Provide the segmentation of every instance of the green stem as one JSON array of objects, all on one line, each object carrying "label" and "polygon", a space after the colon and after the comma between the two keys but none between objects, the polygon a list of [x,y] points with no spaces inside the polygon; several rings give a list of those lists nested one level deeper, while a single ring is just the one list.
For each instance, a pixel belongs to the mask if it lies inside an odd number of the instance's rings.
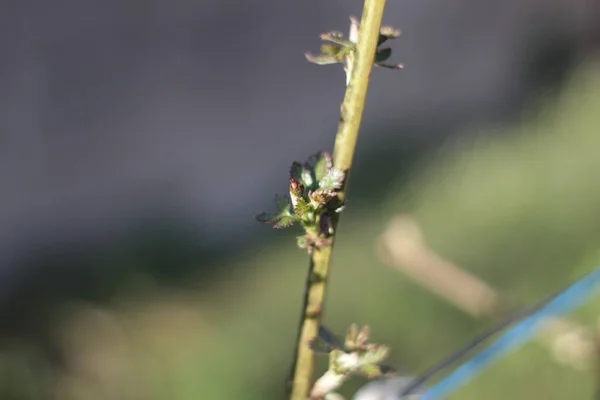
[{"label": "green stem", "polygon": [[[385,0],[365,0],[360,27],[360,33],[354,57],[352,74],[345,95],[341,109],[341,118],[335,140],[333,158],[335,167],[344,171],[346,175],[344,187],[339,194],[342,201],[345,197],[349,173],[351,169],[368,89],[373,62],[376,51],[385,4]],[[305,289],[304,307],[299,332],[296,355],[293,368],[291,387],[291,400],[305,400],[309,397],[313,382],[314,364],[314,354],[308,345],[310,340],[318,336],[318,330],[321,320],[323,303],[329,274],[332,245],[315,251],[311,254],[308,276]],[[339,218],[334,218],[332,225],[335,233]]]}]

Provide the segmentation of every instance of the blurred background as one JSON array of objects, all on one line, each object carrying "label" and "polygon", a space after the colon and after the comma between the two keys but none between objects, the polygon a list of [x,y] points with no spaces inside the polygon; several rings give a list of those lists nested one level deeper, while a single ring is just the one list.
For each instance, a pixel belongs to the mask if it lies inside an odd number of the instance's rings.
[{"label": "blurred background", "polygon": [[[308,256],[294,246],[298,230],[275,231],[252,220],[256,213],[271,210],[273,194],[286,192],[290,162],[332,147],[344,86],[341,66],[318,67],[305,61],[303,52],[318,50],[320,32],[349,29],[348,15],[361,16],[360,0],[295,2],[212,0],[4,1],[0,8],[0,398],[8,400],[58,399],[284,399],[284,381],[293,355]],[[595,267],[600,262],[600,187],[598,183],[600,136],[600,6],[591,0],[512,0],[474,1],[388,0],[384,22],[402,29],[403,35],[392,43],[393,61],[405,63],[404,71],[374,70],[351,181],[349,201],[340,224],[325,315],[327,327],[342,334],[352,322],[371,325],[374,341],[392,345],[391,363],[403,373],[415,375],[497,322],[504,313],[538,301]],[[592,398],[599,383],[590,336],[596,333],[599,299],[569,318],[585,348],[567,353],[556,342],[531,344],[494,366],[452,398],[463,399]],[[425,285],[413,276],[416,268],[459,272],[461,277],[441,294],[435,282]],[[453,302],[450,292],[467,294],[474,284],[495,305],[486,310],[473,309],[477,296]],[[392,236],[385,234],[399,213],[409,225]],[[344,389],[348,396],[362,383],[358,380]]]}]

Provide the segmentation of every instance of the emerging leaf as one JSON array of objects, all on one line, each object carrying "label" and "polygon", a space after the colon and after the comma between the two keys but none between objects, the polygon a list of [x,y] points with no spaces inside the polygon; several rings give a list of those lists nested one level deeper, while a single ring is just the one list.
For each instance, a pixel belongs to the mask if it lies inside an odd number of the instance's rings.
[{"label": "emerging leaf", "polygon": [[290,207],[290,200],[285,197],[276,195],[275,197],[276,205],[277,203],[278,212],[274,213],[268,213],[264,212],[257,215],[255,217],[256,220],[263,223],[272,223],[274,228],[283,228],[291,225],[300,218],[296,216],[291,214]]},{"label": "emerging leaf", "polygon": [[277,229],[285,228],[290,226],[294,224],[295,221],[296,223],[296,218],[293,216],[283,216],[275,223],[273,227]]},{"label": "emerging leaf", "polygon": [[290,179],[294,179],[299,181],[303,178],[301,178],[302,170],[303,168],[301,163],[295,161],[295,162],[292,163],[290,170]]},{"label": "emerging leaf", "polygon": [[336,196],[336,192],[329,190],[318,189],[318,190],[309,193],[309,197],[313,203],[315,207],[325,206],[329,201]]},{"label": "emerging leaf", "polygon": [[268,213],[264,212],[255,216],[255,218],[258,222],[265,223],[273,223],[277,221],[283,217],[280,213]]},{"label": "emerging leaf", "polygon": [[394,28],[389,26],[384,26],[380,28],[380,33],[377,46],[379,46],[388,40],[397,38],[400,34],[400,30]]},{"label": "emerging leaf", "polygon": [[321,47],[321,53],[325,55],[335,56],[339,53],[342,48],[342,46],[336,45],[327,44],[323,44]]},{"label": "emerging leaf", "polygon": [[380,34],[378,38],[378,40],[377,47],[378,47],[382,44],[388,40],[388,37]]},{"label": "emerging leaf", "polygon": [[354,51],[354,46],[345,46],[347,47],[343,47],[341,51],[336,55],[338,62],[341,62],[345,64],[349,63],[349,61],[351,57],[353,49]]},{"label": "emerging leaf", "polygon": [[358,334],[356,338],[356,346],[360,349],[364,349],[367,344],[369,340],[370,336],[370,328],[368,325],[364,325]]},{"label": "emerging leaf", "polygon": [[380,63],[385,61],[391,56],[391,52],[392,52],[390,48],[384,48],[382,49],[377,51],[376,55],[375,56],[375,63]]},{"label": "emerging leaf", "polygon": [[302,184],[297,180],[291,177],[290,182],[290,195],[292,206],[295,212],[299,207],[301,207],[306,204],[306,202],[303,197],[304,188]]},{"label": "emerging leaf", "polygon": [[403,64],[390,64],[376,63],[375,66],[396,70],[405,68]]},{"label": "emerging leaf", "polygon": [[314,169],[317,164],[321,158],[323,153],[326,153],[324,152],[318,152],[318,153],[310,155],[305,163],[306,168],[307,168],[314,171]]},{"label": "emerging leaf", "polygon": [[304,169],[310,174],[311,184],[314,188],[314,184],[318,183],[318,180],[316,176],[315,169],[315,168],[319,162],[322,153],[320,152],[310,156],[307,160],[304,165]]},{"label": "emerging leaf", "polygon": [[[313,388],[311,395],[318,394],[322,397],[314,397],[320,399],[333,391],[349,378],[353,375],[360,375],[365,377],[371,379],[383,376],[392,376],[395,371],[393,368],[381,365],[381,361],[386,357],[389,351],[388,346],[368,343],[370,334],[370,330],[368,326],[363,326],[360,330],[356,324],[352,324],[349,328],[347,332],[344,349],[334,346],[329,346],[329,367],[327,371],[317,382]],[[319,339],[324,342],[332,343],[338,340],[325,328],[321,327],[319,331]],[[313,345],[315,341],[312,341],[310,347],[314,349]]]},{"label": "emerging leaf", "polygon": [[337,370],[345,368],[345,366],[344,365],[340,365],[339,358],[347,354],[343,350],[337,349],[332,349],[329,354],[329,369],[333,370]]},{"label": "emerging leaf", "polygon": [[358,334],[358,325],[353,323],[348,329],[345,341],[345,348],[351,350],[351,349],[355,349],[356,345],[356,338]]},{"label": "emerging leaf", "polygon": [[320,35],[321,40],[323,40],[331,42],[340,45],[344,47],[352,47],[355,43],[350,42],[352,41],[347,41],[343,39],[343,34],[340,32],[335,31],[326,33]]},{"label": "emerging leaf", "polygon": [[[305,56],[309,62],[322,65],[342,63],[346,74],[346,83],[349,84],[349,80],[353,69],[354,59],[354,51],[359,40],[360,28],[360,21],[351,15],[350,19],[351,23],[347,41],[341,32],[335,31],[324,33],[319,36],[322,40],[334,43],[335,45],[327,44],[321,45],[321,54],[317,55],[306,53]],[[374,61],[375,65],[390,69],[399,69],[403,67],[400,64],[392,65],[381,64],[391,56],[391,49],[386,48],[384,49],[377,49]],[[388,40],[396,38],[401,34],[400,30],[394,28],[389,26],[384,26],[380,28],[377,46],[378,47]]]},{"label": "emerging leaf", "polygon": [[302,180],[301,180],[307,189],[308,188],[312,187],[315,182],[313,178],[311,170],[309,169],[307,165],[305,165],[302,170],[301,176]]},{"label": "emerging leaf", "polygon": [[290,214],[290,201],[287,197],[278,195],[277,196],[276,194],[275,199],[277,206],[278,209],[281,213]]},{"label": "emerging leaf", "polygon": [[335,364],[336,371],[347,374],[352,372],[356,370],[361,364],[361,360],[357,352],[341,352],[337,357]]},{"label": "emerging leaf", "polygon": [[372,379],[381,376],[382,374],[381,368],[377,365],[373,364],[365,364],[358,368],[355,373],[361,375],[365,376],[368,379]]},{"label": "emerging leaf", "polygon": [[331,218],[323,217],[341,211],[342,202],[336,199],[337,194],[336,189],[340,188],[344,177],[344,173],[334,168],[331,155],[325,151],[313,155],[304,164],[293,162],[290,168],[290,178],[289,195],[285,197],[277,196],[276,199],[278,211],[273,213],[263,213],[256,216],[257,220],[264,223],[272,223],[275,228],[283,228],[291,225],[295,222],[299,222],[305,230],[305,235],[298,238],[298,246],[306,249],[310,253],[316,249],[330,246],[332,242],[333,227]]},{"label": "emerging leaf", "polygon": [[390,26],[382,26],[380,29],[380,35],[385,37],[388,39],[393,39],[399,37],[401,33],[401,31]]},{"label": "emerging leaf", "polygon": [[295,215],[301,218],[305,216],[306,214],[310,212],[310,203],[308,202],[303,198],[298,198],[296,203],[294,205],[294,211]]},{"label": "emerging leaf", "polygon": [[336,168],[332,168],[327,171],[324,177],[320,180],[319,185],[320,188],[326,190],[335,190],[341,188],[342,184],[344,180],[345,176],[344,172]]},{"label": "emerging leaf", "polygon": [[382,345],[370,345],[366,352],[361,357],[361,364],[379,364],[388,356],[389,352],[389,347]]},{"label": "emerging leaf", "polygon": [[261,213],[255,217],[257,221],[264,223],[272,223],[274,228],[278,229],[287,227],[291,225],[299,219],[295,216],[285,214]]},{"label": "emerging leaf", "polygon": [[298,181],[296,182],[302,186],[302,190],[309,188],[314,184],[314,181],[311,170],[307,162],[303,165],[298,162],[294,162],[290,169],[290,182],[293,180]]},{"label": "emerging leaf", "polygon": [[343,33],[339,31],[330,31],[330,32],[322,34],[321,36],[323,39],[323,36],[330,36],[336,39],[339,39],[343,38]]},{"label": "emerging leaf", "polygon": [[320,65],[324,65],[335,64],[339,63],[338,59],[334,56],[325,54],[321,54],[316,56],[311,54],[312,53],[305,53],[305,56],[308,61],[315,64]]},{"label": "emerging leaf", "polygon": [[315,178],[319,183],[328,171],[333,168],[333,161],[331,155],[327,152],[321,152],[317,160],[314,165],[314,170]]}]

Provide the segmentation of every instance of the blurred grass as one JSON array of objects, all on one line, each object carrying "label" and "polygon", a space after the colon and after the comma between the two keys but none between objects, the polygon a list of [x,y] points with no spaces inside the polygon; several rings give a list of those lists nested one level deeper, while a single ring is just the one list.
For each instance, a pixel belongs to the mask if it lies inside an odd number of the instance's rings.
[{"label": "blurred grass", "polygon": [[[410,212],[422,225],[430,245],[437,253],[481,277],[501,292],[509,302],[524,306],[545,297],[599,264],[600,170],[600,69],[592,63],[578,70],[558,101],[549,100],[540,113],[529,116],[517,127],[462,136],[447,143],[414,169],[411,180],[393,187],[388,196],[360,209],[348,207],[339,227],[325,321],[332,330],[342,332],[352,322],[371,324],[375,340],[392,345],[391,363],[409,374],[421,371],[466,342],[495,321],[474,319],[377,261],[373,243],[396,212]],[[308,258],[295,248],[289,234],[283,234],[278,241],[261,244],[237,257],[211,286],[199,282],[195,291],[193,281],[186,290],[166,289],[143,280],[137,286],[124,289],[107,305],[73,304],[62,311],[60,328],[55,334],[68,356],[66,369],[54,370],[30,353],[13,344],[0,360],[6,379],[0,383],[1,399],[247,399],[283,399],[284,382],[292,355]],[[594,370],[579,371],[556,364],[545,347],[532,343],[492,367],[451,398],[470,399],[590,398],[595,389]],[[599,298],[572,317],[585,324],[597,326]]]}]

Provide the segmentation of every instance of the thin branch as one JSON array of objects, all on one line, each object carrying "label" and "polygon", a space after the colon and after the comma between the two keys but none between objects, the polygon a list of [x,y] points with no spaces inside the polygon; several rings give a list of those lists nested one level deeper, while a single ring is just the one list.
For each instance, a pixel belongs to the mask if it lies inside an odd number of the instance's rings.
[{"label": "thin branch", "polygon": [[[359,39],[354,57],[352,74],[345,95],[341,110],[341,118],[335,141],[333,157],[335,167],[345,172],[346,178],[342,189],[339,194],[340,198],[344,199],[364,109],[371,72],[378,42],[380,29],[386,0],[365,0],[361,23]],[[329,273],[333,242],[331,246],[315,249],[311,255],[305,290],[304,306],[299,331],[299,336],[293,369],[291,387],[291,400],[306,400],[309,396],[313,382],[314,364],[314,355],[309,346],[310,340],[317,337],[322,314],[322,310]],[[335,236],[338,220],[337,216],[332,216],[332,227]]]}]

